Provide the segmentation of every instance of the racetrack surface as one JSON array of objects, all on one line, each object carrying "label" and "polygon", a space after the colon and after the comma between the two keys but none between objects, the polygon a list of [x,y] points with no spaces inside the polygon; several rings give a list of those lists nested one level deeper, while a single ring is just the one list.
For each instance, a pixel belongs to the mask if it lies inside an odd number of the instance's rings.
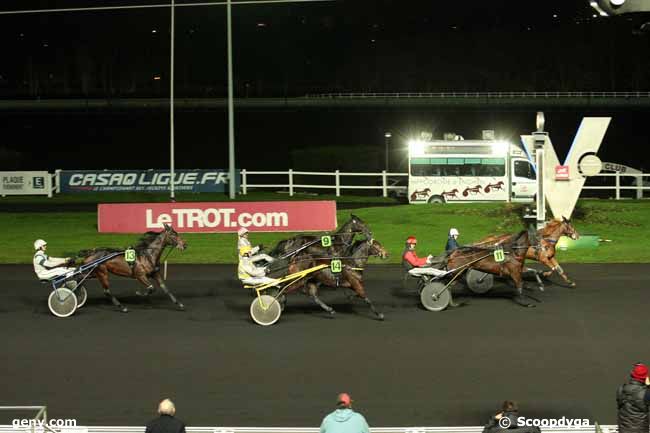
[{"label": "racetrack surface", "polygon": [[265,328],[252,324],[248,311],[252,297],[234,278],[235,266],[171,266],[167,283],[188,308],[178,312],[159,290],[149,301],[135,296],[136,281],[112,277],[114,292],[131,311],[127,314],[117,312],[101,293],[97,281],[88,282],[89,304],[68,319],[53,318],[46,306],[47,287],[36,282],[30,266],[0,266],[0,334],[4,349],[0,354],[0,405],[47,404],[50,418],[76,418],[80,425],[141,425],[153,416],[157,402],[165,396],[176,401],[179,417],[191,425],[248,426],[316,426],[333,407],[337,392],[348,391],[372,426],[403,426],[480,425],[506,399],[519,400],[522,416],[550,418],[585,418],[607,424],[615,424],[615,391],[635,361],[650,361],[647,327],[649,265],[568,265],[564,267],[580,286],[574,290],[552,284],[545,292],[532,294],[544,301],[532,309],[523,308],[503,297],[510,289],[502,285],[485,296],[471,296],[469,305],[435,314],[421,309],[416,291],[402,289],[400,266],[370,266],[366,273],[366,287],[377,307],[386,314],[385,322],[376,321],[363,303],[350,304],[343,292],[324,288],[321,298],[339,313],[333,319],[301,294],[290,295],[286,309],[277,325]]}]

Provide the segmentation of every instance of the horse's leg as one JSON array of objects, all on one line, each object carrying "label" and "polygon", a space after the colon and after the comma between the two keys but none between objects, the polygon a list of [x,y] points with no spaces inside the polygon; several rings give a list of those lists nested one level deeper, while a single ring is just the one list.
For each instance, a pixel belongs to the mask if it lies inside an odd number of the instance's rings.
[{"label": "horse's leg", "polygon": [[110,299],[114,306],[115,306],[123,312],[125,313],[128,312],[128,309],[120,303],[118,299],[113,295],[109,288],[108,273],[107,269],[105,265],[99,265],[95,271],[95,275],[98,280],[102,286],[104,291],[104,295]]},{"label": "horse's leg", "polygon": [[554,257],[550,258],[550,262],[552,266],[550,266],[552,270],[553,271],[557,272],[563,279],[571,288],[575,288],[576,286],[575,282],[572,281],[564,271],[563,269]]},{"label": "horse's leg", "polygon": [[160,272],[155,272],[152,276],[160,288],[168,295],[171,300],[180,310],[184,310],[184,305],[180,302],[177,299],[171,291],[169,291],[164,282],[160,274]]},{"label": "horse's leg", "polygon": [[136,290],[136,294],[139,296],[147,297],[151,295],[155,291],[155,287],[149,280],[146,275],[149,270],[145,268],[140,264],[136,264],[132,271],[132,276],[145,288],[145,292],[139,291],[141,290]]},{"label": "horse's leg", "polygon": [[307,284],[307,289],[308,295],[322,308],[331,315],[334,315],[335,313],[334,309],[323,302],[317,295],[318,289],[317,291],[317,286],[312,281]]},{"label": "horse's leg", "polygon": [[515,296],[513,297],[513,301],[518,304],[527,307],[535,307],[535,305],[527,301],[525,296],[523,294],[523,279],[521,273],[521,269],[519,266],[507,265],[505,267],[507,273],[515,284],[516,292]]},{"label": "horse's leg", "polygon": [[367,296],[362,281],[352,277],[349,281],[350,281],[351,288],[355,291],[360,298],[363,299],[370,308],[372,312],[376,315],[379,320],[384,320],[384,315],[376,310],[371,300]]}]

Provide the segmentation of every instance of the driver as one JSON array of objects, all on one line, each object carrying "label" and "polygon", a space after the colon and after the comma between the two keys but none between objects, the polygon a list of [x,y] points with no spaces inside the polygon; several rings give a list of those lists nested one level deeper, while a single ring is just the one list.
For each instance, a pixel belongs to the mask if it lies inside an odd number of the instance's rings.
[{"label": "driver", "polygon": [[448,236],[448,239],[445,247],[445,251],[448,253],[458,248],[459,246],[457,242],[457,240],[459,236],[459,231],[455,228],[450,228]]},{"label": "driver", "polygon": [[256,259],[252,261],[264,260],[268,263],[272,263],[274,260],[272,257],[264,253],[258,254],[261,248],[260,246],[252,247],[251,243],[248,238],[249,229],[243,227],[238,230],[238,251],[242,252],[241,251],[242,247],[247,247],[251,248],[251,256]]},{"label": "driver", "polygon": [[238,278],[246,285],[258,285],[271,283],[277,280],[267,277],[266,275],[268,271],[266,267],[259,267],[255,266],[254,262],[263,259],[258,255],[251,257],[252,249],[250,246],[242,246],[239,250]]},{"label": "driver", "polygon": [[33,264],[35,273],[40,280],[47,280],[67,273],[75,269],[65,266],[73,263],[72,258],[61,258],[49,257],[45,252],[47,248],[47,242],[41,239],[37,239],[33,244],[36,251],[33,258]]},{"label": "driver", "polygon": [[434,256],[430,255],[426,257],[418,257],[415,250],[417,243],[417,239],[413,236],[409,236],[406,241],[406,244],[402,259],[404,265],[409,268],[408,273],[414,276],[429,275],[437,275],[444,274],[445,272],[430,266],[433,261]]}]

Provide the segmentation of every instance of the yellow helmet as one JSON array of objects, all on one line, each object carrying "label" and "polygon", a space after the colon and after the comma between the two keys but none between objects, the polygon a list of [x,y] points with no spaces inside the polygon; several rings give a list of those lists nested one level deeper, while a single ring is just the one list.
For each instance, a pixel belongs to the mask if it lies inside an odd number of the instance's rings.
[{"label": "yellow helmet", "polygon": [[239,249],[239,255],[242,256],[243,256],[251,251],[253,249],[249,246],[244,246]]}]

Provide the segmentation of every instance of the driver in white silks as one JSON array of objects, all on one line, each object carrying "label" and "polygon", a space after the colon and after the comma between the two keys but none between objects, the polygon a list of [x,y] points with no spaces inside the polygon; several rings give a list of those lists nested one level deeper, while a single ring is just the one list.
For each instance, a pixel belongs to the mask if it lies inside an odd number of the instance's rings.
[{"label": "driver in white silks", "polygon": [[266,260],[267,263],[271,263],[275,260],[270,256],[264,253],[258,254],[261,246],[252,247],[251,243],[248,238],[249,230],[243,227],[238,230],[238,252],[245,246],[251,248],[251,256],[254,260],[253,261],[255,262],[259,260]]},{"label": "driver in white silks", "polygon": [[61,276],[75,269],[66,266],[71,260],[71,258],[61,258],[49,257],[45,252],[47,248],[47,242],[41,239],[37,239],[33,244],[36,251],[33,258],[33,264],[35,273],[40,280],[48,280],[58,276]]},{"label": "driver in white silks", "polygon": [[251,257],[252,248],[249,246],[242,246],[239,251],[238,278],[241,280],[243,284],[252,286],[276,282],[277,280],[266,276],[268,268],[255,266],[255,261],[264,259],[258,255]]}]

